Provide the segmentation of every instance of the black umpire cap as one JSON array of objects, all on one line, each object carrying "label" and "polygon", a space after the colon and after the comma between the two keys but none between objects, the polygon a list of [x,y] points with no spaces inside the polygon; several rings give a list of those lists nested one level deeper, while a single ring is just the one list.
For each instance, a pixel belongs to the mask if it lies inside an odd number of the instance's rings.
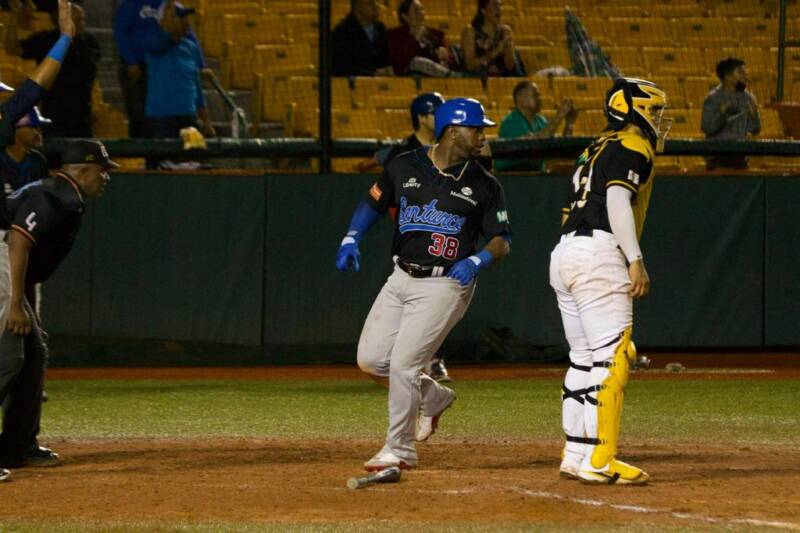
[{"label": "black umpire cap", "polygon": [[66,142],[62,154],[61,159],[62,165],[73,164],[81,165],[84,164],[96,164],[101,166],[106,170],[121,167],[118,163],[110,160],[109,155],[104,145],[98,139],[74,139]]}]

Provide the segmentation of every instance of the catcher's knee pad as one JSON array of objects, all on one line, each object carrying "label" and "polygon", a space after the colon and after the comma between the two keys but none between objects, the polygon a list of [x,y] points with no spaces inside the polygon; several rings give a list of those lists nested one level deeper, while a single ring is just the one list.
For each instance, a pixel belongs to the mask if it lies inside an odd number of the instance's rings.
[{"label": "catcher's knee pad", "polygon": [[631,339],[631,328],[629,327],[620,336],[614,348],[613,357],[609,360],[594,363],[595,367],[600,367],[608,371],[600,384],[588,388],[589,392],[596,392],[595,399],[587,394],[587,401],[596,405],[597,413],[597,438],[591,458],[593,468],[601,468],[616,457],[624,392],[629,376],[630,364],[636,357],[635,347]]}]

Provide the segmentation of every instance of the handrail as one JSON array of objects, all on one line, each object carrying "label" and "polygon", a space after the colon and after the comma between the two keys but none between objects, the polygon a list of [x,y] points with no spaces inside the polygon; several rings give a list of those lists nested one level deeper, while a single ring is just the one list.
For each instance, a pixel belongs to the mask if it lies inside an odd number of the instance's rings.
[{"label": "handrail", "polygon": [[233,98],[222,86],[216,76],[212,76],[211,81],[214,88],[228,107],[229,111],[232,113],[231,126],[231,134],[233,138],[248,137],[248,125],[246,115],[243,109],[237,105]]},{"label": "handrail", "polygon": [[[246,139],[224,138],[206,138],[208,149],[185,151],[181,139],[111,139],[103,141],[112,157],[176,157],[189,155],[194,159],[237,157],[266,158],[274,157],[305,158],[319,157],[322,151],[320,140],[311,138],[252,138]],[[800,157],[800,141],[788,140],[730,141],[709,140],[671,139],[666,142],[664,155],[691,155],[695,156],[738,155]],[[490,147],[494,156],[510,158],[577,157],[593,139],[591,136],[547,139],[491,139]],[[401,141],[352,138],[341,138],[332,140],[333,156],[338,157],[372,157],[379,149],[397,144]],[[64,139],[48,138],[43,149],[46,154],[57,155],[63,148]]]}]

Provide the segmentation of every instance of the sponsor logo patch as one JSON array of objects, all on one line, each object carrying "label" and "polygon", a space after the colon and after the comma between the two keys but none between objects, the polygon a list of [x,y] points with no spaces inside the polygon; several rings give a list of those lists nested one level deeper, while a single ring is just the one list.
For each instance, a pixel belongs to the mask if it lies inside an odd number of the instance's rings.
[{"label": "sponsor logo patch", "polygon": [[421,187],[421,185],[417,180],[415,177],[411,177],[411,178],[401,186],[404,188],[417,188]]},{"label": "sponsor logo patch", "polygon": [[450,191],[450,195],[457,198],[464,200],[468,202],[474,206],[477,206],[478,202],[462,193],[459,193],[454,191]]},{"label": "sponsor logo patch", "polygon": [[470,187],[464,187],[463,189],[462,187],[461,193],[466,196],[471,196],[473,191],[472,190]]},{"label": "sponsor logo patch", "polygon": [[508,214],[506,210],[501,210],[503,211],[497,211],[496,215],[497,217],[498,222],[502,223],[506,223],[509,221],[508,218]]},{"label": "sponsor logo patch", "polygon": [[628,176],[628,180],[638,186],[640,183],[640,177],[637,173],[632,170],[629,170]]}]

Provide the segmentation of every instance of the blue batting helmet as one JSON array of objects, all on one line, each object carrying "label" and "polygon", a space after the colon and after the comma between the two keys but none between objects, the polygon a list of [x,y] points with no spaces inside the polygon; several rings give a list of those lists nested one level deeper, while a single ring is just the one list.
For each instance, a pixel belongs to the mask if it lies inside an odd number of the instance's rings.
[{"label": "blue batting helmet", "polygon": [[425,93],[418,96],[413,100],[410,106],[410,110],[412,125],[415,132],[419,127],[419,115],[426,115],[435,113],[439,106],[443,104],[445,100],[441,94],[437,92],[432,92],[430,93]]},{"label": "blue batting helmet", "polygon": [[14,127],[23,127],[40,128],[44,125],[52,123],[52,121],[46,117],[42,116],[38,108],[34,106],[27,114],[17,121]]},{"label": "blue batting helmet", "polygon": [[481,103],[477,100],[470,98],[455,98],[447,101],[438,108],[435,114],[435,136],[437,140],[439,139],[446,128],[451,125],[456,126],[481,128],[487,126],[496,126],[494,122],[486,118],[485,111]]}]

